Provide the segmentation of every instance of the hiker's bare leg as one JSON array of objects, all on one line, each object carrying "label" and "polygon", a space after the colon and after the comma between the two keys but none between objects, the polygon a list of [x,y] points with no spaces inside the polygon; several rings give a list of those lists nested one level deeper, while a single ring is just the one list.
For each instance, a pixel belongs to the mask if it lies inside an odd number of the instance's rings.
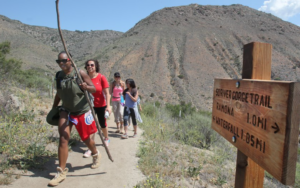
[{"label": "hiker's bare leg", "polygon": [[128,126],[124,126],[124,130],[125,134],[124,132],[125,136],[127,134],[127,130]]},{"label": "hiker's bare leg", "polygon": [[116,122],[117,128],[118,131],[120,127],[119,125],[121,124],[118,122]]},{"label": "hiker's bare leg", "polygon": [[104,136],[106,138],[108,138],[108,130],[106,126],[105,128],[101,128]]},{"label": "hiker's bare leg", "polygon": [[84,140],[84,142],[91,151],[92,151],[92,155],[96,154],[97,152],[97,151],[94,140],[91,139],[91,138],[87,138],[89,139]]},{"label": "hiker's bare leg", "polygon": [[133,125],[134,130],[134,134],[137,134],[137,125]]},{"label": "hiker's bare leg", "polygon": [[121,121],[120,124],[120,130],[124,129],[123,128],[123,121]]},{"label": "hiker's bare leg", "polygon": [[95,141],[95,135],[96,133],[92,134],[91,133],[90,138],[91,140]]},{"label": "hiker's bare leg", "polygon": [[[108,131],[107,127],[105,128],[101,128],[102,131],[105,138],[108,138]],[[90,134],[90,139],[94,141],[95,141],[95,135],[97,133],[95,133],[91,135]]]},{"label": "hiker's bare leg", "polygon": [[67,124],[68,122],[68,116],[67,112],[62,111],[61,113],[60,111],[60,116],[58,129],[60,137],[59,140],[58,154],[59,162],[59,167],[61,167],[61,169],[65,169],[68,156],[68,144],[70,137],[72,126],[71,124]]}]

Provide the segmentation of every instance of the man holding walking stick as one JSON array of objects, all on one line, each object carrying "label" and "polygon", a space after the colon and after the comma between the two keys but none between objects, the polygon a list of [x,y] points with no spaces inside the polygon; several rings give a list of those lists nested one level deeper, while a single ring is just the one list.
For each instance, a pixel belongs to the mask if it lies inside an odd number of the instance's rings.
[{"label": "man holding walking stick", "polygon": [[[81,138],[91,151],[93,159],[92,169],[100,167],[100,152],[96,149],[94,141],[90,139],[90,136],[96,132],[98,127],[100,139],[101,138],[103,144],[104,140],[100,131],[100,126],[98,121],[94,121],[95,117],[95,113],[91,102],[89,98],[88,92],[92,93],[97,92],[89,76],[82,70],[79,71],[68,52],[62,33],[60,26],[59,9],[59,0],[56,0],[56,5],[58,29],[65,51],[65,52],[60,52],[56,61],[62,70],[56,76],[58,86],[52,109],[48,115],[47,118],[48,123],[54,125],[58,125],[60,140],[58,152],[59,160],[59,166],[57,169],[57,175],[47,184],[54,187],[64,180],[68,171],[66,167],[66,163],[68,155],[68,143],[72,126],[74,124]],[[105,143],[104,147],[109,158],[113,163],[113,160]],[[58,122],[53,123],[49,123],[48,119],[52,120],[58,118],[59,118]],[[58,108],[59,101],[62,100],[62,107]],[[79,78],[80,87],[79,89],[78,83],[76,78]],[[51,114],[52,110],[54,115],[52,119]],[[59,115],[54,112],[59,110]],[[84,92],[81,91],[82,88]]]},{"label": "man holding walking stick", "polygon": [[[99,151],[95,148],[95,143],[91,138],[90,140],[90,135],[96,133],[97,130],[93,116],[87,100],[84,93],[81,89],[86,90],[91,93],[97,92],[90,78],[85,71],[81,70],[79,72],[81,77],[83,81],[79,86],[76,79],[78,76],[72,65],[72,64],[66,52],[61,52],[58,56],[57,63],[63,71],[58,72],[56,77],[57,85],[57,92],[54,99],[53,106],[52,110],[59,110],[59,114],[58,129],[60,138],[59,139],[58,155],[59,161],[59,167],[57,167],[57,173],[55,177],[50,181],[48,185],[52,186],[56,186],[65,179],[69,168],[66,168],[66,164],[68,156],[68,142],[70,138],[71,129],[74,124],[82,140],[92,152],[93,159],[91,167],[93,169],[100,167],[100,155]],[[62,106],[58,107],[59,101],[62,101]]]}]

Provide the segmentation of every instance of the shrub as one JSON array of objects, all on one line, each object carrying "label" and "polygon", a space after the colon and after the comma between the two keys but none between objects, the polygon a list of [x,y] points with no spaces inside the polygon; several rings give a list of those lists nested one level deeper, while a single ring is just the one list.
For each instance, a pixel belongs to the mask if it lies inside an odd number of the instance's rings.
[{"label": "shrub", "polygon": [[18,61],[14,59],[10,59],[6,60],[5,58],[2,58],[0,62],[1,67],[0,71],[1,75],[2,75],[7,78],[8,77],[12,74],[16,74],[16,71],[19,70],[20,70],[22,62]]},{"label": "shrub", "polygon": [[158,112],[157,108],[153,105],[149,103],[145,103],[145,105],[143,107],[143,114],[150,117],[154,118],[156,117]]},{"label": "shrub", "polygon": [[46,77],[41,74],[43,73],[36,71],[38,70],[24,70],[26,71],[21,70],[17,70],[15,75],[14,78],[15,81],[21,83],[26,87],[33,88],[38,88],[45,91],[46,90],[47,90],[49,85],[51,85],[51,83],[50,78],[46,78]]},{"label": "shrub", "polygon": [[51,85],[50,77],[45,77],[40,71],[34,70],[21,70],[22,62],[18,60],[14,59],[6,59],[5,56],[10,50],[10,43],[8,42],[2,42],[4,43],[0,43],[0,78],[5,81],[13,82],[17,82],[18,86],[20,84],[26,87],[33,88],[38,88],[43,90],[47,90],[49,85]]},{"label": "shrub", "polygon": [[[23,116],[21,117],[6,116],[2,121],[3,122],[0,127],[0,154],[7,156],[5,161],[2,161],[0,170],[2,171],[11,165],[15,165],[19,168],[23,169],[34,168],[42,168],[44,163],[48,160],[48,157],[52,155],[50,152],[45,150],[45,147],[49,140],[48,135],[50,126],[45,126],[39,122],[31,122],[29,125],[23,124],[23,120],[27,118]],[[26,121],[32,120],[31,119]]]},{"label": "shrub", "polygon": [[3,55],[8,54],[10,51],[10,42],[6,41],[2,43],[0,43],[0,54]]},{"label": "shrub", "polygon": [[162,104],[158,101],[155,101],[155,106],[159,108],[161,105]]},{"label": "shrub", "polygon": [[178,75],[178,78],[183,79],[185,77],[182,75]]},{"label": "shrub", "polygon": [[194,106],[193,108],[191,103],[185,104],[186,103],[182,101],[180,104],[175,105],[168,103],[166,105],[166,109],[170,111],[173,118],[174,117],[178,117],[181,110],[181,114],[183,118],[186,114],[190,114],[196,111],[195,107]]},{"label": "shrub", "polygon": [[165,180],[164,180],[163,176],[159,173],[155,173],[155,175],[152,175],[148,177],[147,178],[144,182],[139,183],[138,185],[134,186],[134,188],[159,188],[172,187],[172,184],[171,184]]},{"label": "shrub", "polygon": [[180,121],[177,125],[175,124],[177,130],[175,135],[175,139],[183,141],[183,143],[189,145],[200,148],[204,148],[208,149],[214,143],[218,140],[218,136],[216,132],[215,131],[211,129],[211,117],[197,112],[184,116],[186,117]]},{"label": "shrub", "polygon": [[[176,105],[168,104],[168,110],[162,106],[158,107],[152,103],[145,103],[144,110],[142,115],[143,123],[138,125],[144,130],[143,135],[143,141],[140,142],[139,149],[137,156],[140,158],[139,163],[139,167],[144,174],[148,177],[148,179],[140,183],[135,187],[177,187],[176,179],[187,179],[187,181],[199,182],[199,177],[203,170],[209,168],[210,170],[217,171],[215,167],[205,167],[204,161],[208,161],[208,163],[213,163],[214,158],[208,157],[206,152],[186,145],[197,146],[195,147],[207,149],[217,140],[217,135],[211,128],[211,112],[195,111],[191,114],[185,112],[191,109],[191,104],[180,103],[184,106],[183,110],[186,114],[180,119],[172,118],[172,111],[181,105]],[[222,178],[217,179],[216,184],[221,185],[228,181],[222,172],[218,174]],[[223,154],[222,159],[219,164],[223,165],[228,156]],[[155,178],[154,174],[163,175]]]}]

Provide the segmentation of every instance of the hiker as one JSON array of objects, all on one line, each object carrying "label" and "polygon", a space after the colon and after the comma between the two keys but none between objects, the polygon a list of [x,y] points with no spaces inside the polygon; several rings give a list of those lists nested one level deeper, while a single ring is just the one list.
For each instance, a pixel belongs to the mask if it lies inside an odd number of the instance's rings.
[{"label": "hiker", "polygon": [[[142,111],[141,102],[140,101],[140,97],[138,97],[137,102],[137,104],[139,112]],[[129,115],[128,122],[128,127],[130,127],[131,123],[131,119]]]},{"label": "hiker", "polygon": [[126,88],[123,92],[123,95],[125,100],[125,104],[123,116],[124,122],[124,127],[125,133],[120,137],[127,140],[128,136],[127,132],[128,126],[127,128],[129,116],[131,118],[134,130],[134,135],[131,137],[135,138],[137,135],[137,124],[136,120],[139,120],[137,121],[142,122],[142,120],[138,111],[137,106],[138,95],[138,91],[136,87],[135,83],[133,79],[127,79],[125,83],[126,83],[127,89]]},{"label": "hiker", "polygon": [[[106,145],[107,146],[108,146],[110,141],[108,137],[108,132],[105,114],[106,110],[110,115],[111,111],[110,102],[109,85],[107,80],[105,76],[99,73],[100,71],[99,61],[92,59],[85,61],[85,70],[86,68],[88,74],[96,89],[96,92],[91,94],[94,96],[94,106],[95,114],[96,114],[104,136],[104,141]],[[89,148],[83,155],[84,158],[90,157],[92,152]],[[95,134],[92,134],[90,138],[94,141],[95,139]]]},{"label": "hiker", "polygon": [[[75,79],[77,75],[75,69],[74,69],[70,60],[68,57],[66,52],[60,52],[56,61],[59,66],[62,70],[57,73],[57,92],[55,96],[52,109],[59,109],[58,129],[59,133],[59,142],[58,151],[59,167],[57,167],[57,173],[55,177],[49,182],[48,186],[56,186],[65,179],[69,169],[66,166],[68,155],[68,151],[69,149],[68,144],[72,127],[74,124],[82,140],[88,147],[92,151],[93,161],[91,167],[93,169],[100,167],[100,158],[101,156],[99,152],[96,148],[95,143],[91,138],[90,140],[90,135],[98,131],[97,129],[88,103],[83,92],[80,87],[84,90],[86,90],[91,93],[97,92],[89,76],[84,72],[86,71],[80,70],[79,72],[84,82],[79,86]],[[62,101],[62,106],[58,107],[59,101]]]},{"label": "hiker", "polygon": [[125,89],[125,81],[124,83],[121,79],[120,73],[119,72],[115,72],[117,73],[114,73],[114,80],[111,84],[110,91],[111,96],[112,94],[112,102],[115,124],[116,122],[117,130],[114,132],[117,133],[123,134],[123,107],[121,103],[121,98],[122,94]]}]

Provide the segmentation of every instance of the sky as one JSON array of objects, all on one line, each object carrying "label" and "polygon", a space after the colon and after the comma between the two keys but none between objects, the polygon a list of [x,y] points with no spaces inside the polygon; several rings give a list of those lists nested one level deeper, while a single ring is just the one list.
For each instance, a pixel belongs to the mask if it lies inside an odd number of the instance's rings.
[{"label": "sky", "polygon": [[[193,4],[206,5],[225,5],[240,4],[265,12],[270,13],[284,20],[300,26],[300,0],[216,0],[126,0],[80,0],[59,0],[59,7],[61,27],[63,29],[74,31],[77,30],[81,31],[102,30],[111,30],[125,32],[132,28],[136,23],[145,18],[155,11],[168,7],[181,6]],[[0,14],[14,20],[18,20],[25,24],[39,26],[43,26],[53,28],[57,28],[57,21],[55,0],[0,0]]]}]

